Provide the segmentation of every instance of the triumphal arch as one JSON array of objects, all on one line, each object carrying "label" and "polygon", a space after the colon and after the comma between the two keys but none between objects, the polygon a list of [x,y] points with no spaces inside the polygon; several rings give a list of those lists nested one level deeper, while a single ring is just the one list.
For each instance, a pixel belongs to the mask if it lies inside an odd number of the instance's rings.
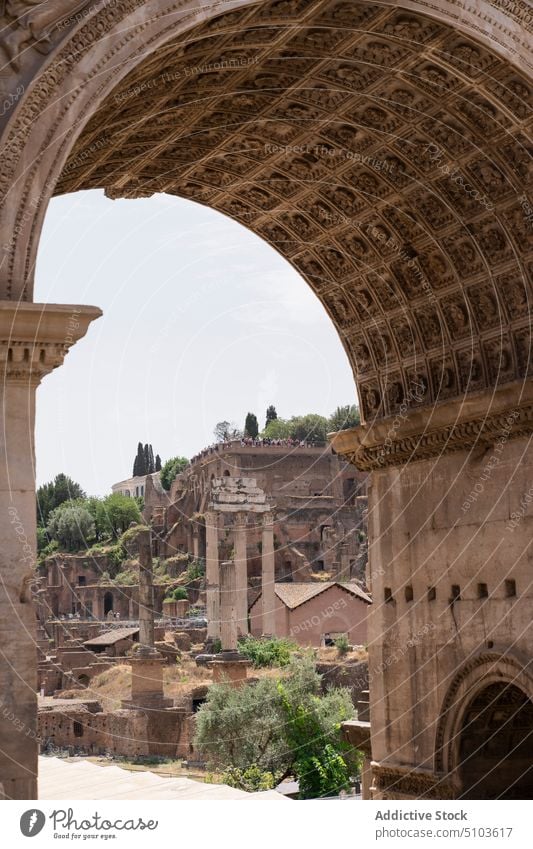
[{"label": "triumphal arch", "polygon": [[163,191],[203,203],[241,222],[271,244],[301,273],[333,320],[353,368],[365,424],[334,438],[334,448],[370,474],[370,581],[374,600],[370,644],[372,792],[375,798],[530,797],[533,678],[531,634],[533,506],[531,311],[533,272],[533,200],[531,196],[532,5],[524,0],[379,0],[75,0],[4,0],[1,43],[1,114],[0,321],[4,426],[0,435],[1,691],[0,779],[5,797],[32,798],[36,792],[34,613],[30,601],[35,525],[33,430],[36,386],[100,314],[93,307],[34,304],[33,277],[40,232],[51,196],[96,187],[112,198],[139,198]]}]

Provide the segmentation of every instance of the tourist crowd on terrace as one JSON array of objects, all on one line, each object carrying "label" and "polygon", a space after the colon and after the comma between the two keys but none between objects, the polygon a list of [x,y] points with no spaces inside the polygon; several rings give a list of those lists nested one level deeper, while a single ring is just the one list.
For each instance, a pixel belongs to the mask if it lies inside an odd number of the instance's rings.
[{"label": "tourist crowd on terrace", "polygon": [[215,443],[207,447],[196,455],[192,457],[190,461],[191,465],[210,455],[236,446],[245,447],[267,448],[271,447],[306,448],[322,447],[324,443],[319,441],[297,440],[289,437],[283,439],[279,438],[259,437],[255,438],[249,437],[243,437],[232,440]]}]

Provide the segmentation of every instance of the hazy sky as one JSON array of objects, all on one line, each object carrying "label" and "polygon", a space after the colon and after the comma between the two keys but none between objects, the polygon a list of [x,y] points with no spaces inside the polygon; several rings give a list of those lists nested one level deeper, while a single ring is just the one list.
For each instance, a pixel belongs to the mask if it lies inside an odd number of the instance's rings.
[{"label": "hazy sky", "polygon": [[344,350],[324,309],[301,277],[270,247],[235,221],[192,202],[162,195],[147,199],[110,201],[98,190],[53,199],[47,215],[37,265],[35,301],[98,305],[105,313],[69,353],[63,366],[44,380],[38,392],[36,443],[38,484],[48,480],[61,470],[70,475],[90,494],[106,494],[114,482],[130,476],[138,441],[150,442],[163,459],[179,454],[190,456],[213,440],[214,424],[226,418],[242,427],[247,411],[255,412],[262,428],[267,405],[273,403],[283,418],[312,411],[327,415],[338,405],[355,402],[353,379]]}]

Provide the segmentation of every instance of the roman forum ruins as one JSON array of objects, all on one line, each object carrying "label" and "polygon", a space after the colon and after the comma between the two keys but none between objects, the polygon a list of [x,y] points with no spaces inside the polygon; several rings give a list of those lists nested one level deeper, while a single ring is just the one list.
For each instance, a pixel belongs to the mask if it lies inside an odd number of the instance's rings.
[{"label": "roman forum ruins", "polygon": [[[164,192],[197,201],[237,220],[272,245],[300,272],[333,320],[353,368],[364,424],[332,438],[335,450],[369,473],[369,583],[374,601],[370,629],[370,737],[363,740],[374,798],[444,798],[516,788],[531,799],[533,776],[526,764],[532,725],[531,545],[533,525],[532,471],[533,396],[530,311],[533,276],[531,181],[532,6],[524,0],[383,0],[373,3],[343,0],[118,0],[107,2],[7,0],[2,6],[2,77],[0,326],[2,371],[0,636],[2,700],[17,720],[1,719],[0,772],[4,796],[35,799],[37,778],[35,616],[30,600],[35,535],[34,414],[37,385],[100,314],[96,307],[34,304],[33,277],[43,219],[52,195],[103,188],[109,198],[138,198]],[[485,774],[491,787],[478,788],[475,776]]]}]

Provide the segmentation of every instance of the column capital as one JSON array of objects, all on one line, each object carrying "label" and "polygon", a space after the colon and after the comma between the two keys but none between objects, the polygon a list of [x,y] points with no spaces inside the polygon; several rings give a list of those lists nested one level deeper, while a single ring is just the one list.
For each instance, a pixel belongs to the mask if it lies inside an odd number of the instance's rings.
[{"label": "column capital", "polygon": [[102,315],[102,311],[98,307],[89,306],[42,304],[24,302],[0,301],[0,379],[4,383],[38,386],[43,377],[62,364],[69,348],[85,335],[90,323]]},{"label": "column capital", "polygon": [[235,513],[234,516],[234,525],[237,527],[246,527],[248,520],[248,511],[243,510]]}]

